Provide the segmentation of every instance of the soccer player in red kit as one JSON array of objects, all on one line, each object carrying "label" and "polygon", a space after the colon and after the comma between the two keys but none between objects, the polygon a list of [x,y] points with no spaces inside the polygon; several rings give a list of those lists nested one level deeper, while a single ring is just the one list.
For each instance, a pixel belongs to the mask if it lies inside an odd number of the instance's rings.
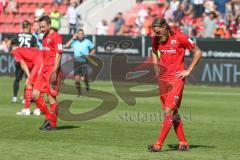
[{"label": "soccer player in red kit", "polygon": [[42,53],[39,49],[35,48],[27,48],[19,47],[15,49],[13,49],[12,53],[14,56],[16,60],[16,62],[19,62],[21,66],[21,67],[27,76],[26,86],[25,93],[25,107],[22,111],[17,113],[19,115],[28,115],[29,112],[30,114],[30,107],[32,95],[33,85],[38,75],[39,71],[41,68],[43,61]]},{"label": "soccer player in red kit", "polygon": [[[148,146],[148,150],[152,152],[157,152],[161,151],[162,145],[172,126],[173,126],[176,134],[179,140],[179,151],[185,151],[189,150],[189,145],[185,137],[183,128],[183,124],[178,112],[181,102],[185,79],[192,71],[200,60],[202,55],[201,51],[193,41],[185,35],[179,31],[173,31],[167,23],[165,19],[159,17],[154,20],[152,24],[152,28],[155,34],[152,41],[153,60],[155,72],[159,82],[160,98],[162,109],[164,114],[164,118],[157,142],[154,144]],[[190,65],[186,70],[184,67],[184,56],[187,49],[193,53],[193,57],[192,61]],[[161,94],[161,90],[165,92],[165,94]],[[160,83],[165,82],[167,83]]]},{"label": "soccer player in red kit", "polygon": [[[46,16],[44,16],[39,19],[41,32],[44,33],[43,41],[42,46],[43,61],[43,65],[40,73],[34,84],[33,95],[33,97],[37,105],[45,115],[45,120],[43,124],[39,129],[42,130],[49,130],[51,131],[56,129],[57,121],[57,113],[56,115],[57,107],[57,103],[56,96],[58,95],[58,91],[60,82],[60,67],[62,52],[62,37],[56,32],[52,29],[51,28],[51,21],[50,17]],[[39,95],[42,93],[48,94],[48,98],[50,105],[50,109],[48,109],[43,97]]]}]

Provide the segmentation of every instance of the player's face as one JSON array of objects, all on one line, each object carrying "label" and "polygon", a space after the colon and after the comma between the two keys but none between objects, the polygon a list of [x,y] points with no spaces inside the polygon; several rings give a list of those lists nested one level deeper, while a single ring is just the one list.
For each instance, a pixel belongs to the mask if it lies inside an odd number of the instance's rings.
[{"label": "player's face", "polygon": [[47,33],[48,35],[48,31],[49,32],[51,28],[49,24],[45,21],[41,21],[43,22],[40,22],[40,29],[42,33],[46,35]]},{"label": "player's face", "polygon": [[77,34],[77,35],[79,39],[83,39],[84,37],[84,33],[81,31],[80,30]]},{"label": "player's face", "polygon": [[36,21],[33,25],[32,29],[33,33],[39,32],[40,28],[38,21],[37,23]]},{"label": "player's face", "polygon": [[165,26],[161,26],[163,27],[152,27],[153,31],[158,38],[159,40],[159,42],[166,42],[168,38],[168,32]]}]

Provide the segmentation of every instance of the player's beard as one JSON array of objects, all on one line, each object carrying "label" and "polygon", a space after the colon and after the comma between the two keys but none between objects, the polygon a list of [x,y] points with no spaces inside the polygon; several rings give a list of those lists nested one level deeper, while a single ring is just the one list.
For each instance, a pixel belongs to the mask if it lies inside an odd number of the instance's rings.
[{"label": "player's beard", "polygon": [[168,38],[168,34],[166,33],[162,33],[164,34],[160,34],[156,37],[158,37],[158,41],[161,43],[162,43],[166,42]]},{"label": "player's beard", "polygon": [[52,29],[48,29],[44,32],[41,32],[45,35],[44,36],[50,35],[49,34],[51,30]]}]

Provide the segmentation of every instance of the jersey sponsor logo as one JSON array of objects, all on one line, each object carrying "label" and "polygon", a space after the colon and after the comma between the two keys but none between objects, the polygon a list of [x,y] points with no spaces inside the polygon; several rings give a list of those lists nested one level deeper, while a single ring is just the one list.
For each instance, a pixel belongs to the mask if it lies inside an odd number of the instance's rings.
[{"label": "jersey sponsor logo", "polygon": [[161,50],[161,53],[164,54],[176,54],[178,52],[174,49],[169,49],[167,50]]},{"label": "jersey sponsor logo", "polygon": [[25,33],[21,33],[17,35],[19,35],[19,37],[25,37],[32,38],[32,35],[30,34]]},{"label": "jersey sponsor logo", "polygon": [[176,44],[176,40],[171,40],[170,44],[171,42],[171,45],[175,45]]},{"label": "jersey sponsor logo", "polygon": [[58,44],[58,50],[62,50],[63,49],[62,44]]},{"label": "jersey sponsor logo", "polygon": [[42,50],[45,51],[50,51],[50,48],[48,47],[42,47]]}]

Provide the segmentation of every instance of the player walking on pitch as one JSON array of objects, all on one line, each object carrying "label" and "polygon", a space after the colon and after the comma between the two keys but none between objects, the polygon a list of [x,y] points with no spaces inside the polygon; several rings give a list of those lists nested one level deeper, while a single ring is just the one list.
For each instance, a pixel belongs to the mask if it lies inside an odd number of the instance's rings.
[{"label": "player walking on pitch", "polygon": [[[51,28],[51,21],[50,17],[46,16],[44,16],[39,19],[41,32],[44,33],[43,41],[42,45],[43,63],[40,73],[34,84],[33,91],[33,97],[37,105],[45,115],[45,120],[41,127],[38,129],[43,130],[49,130],[51,131],[56,129],[57,121],[57,113],[56,115],[57,107],[57,102],[56,97],[58,94],[59,87],[60,81],[60,72],[61,74],[60,68],[62,53],[62,37],[56,32],[52,29]],[[49,110],[41,93],[43,93],[48,94],[48,98],[50,105],[50,110]]]},{"label": "player walking on pitch", "polygon": [[[160,129],[159,137],[156,143],[148,146],[148,150],[152,152],[157,152],[161,151],[164,141],[170,130],[172,126],[173,126],[179,141],[179,150],[184,151],[189,150],[189,145],[185,137],[182,121],[178,113],[178,110],[180,106],[184,87],[185,79],[193,70],[199,61],[202,55],[201,51],[193,41],[185,35],[179,31],[174,31],[170,28],[165,19],[161,18],[155,18],[152,24],[152,28],[155,34],[152,40],[153,60],[156,75],[159,81],[164,81],[168,83],[159,83],[159,89],[165,91],[170,90],[166,94],[160,95],[160,99],[162,107],[164,114],[164,118],[161,130]],[[184,57],[186,48],[193,53],[193,57],[192,61],[190,65],[187,69],[184,69]],[[161,69],[163,66],[165,69]]]}]

